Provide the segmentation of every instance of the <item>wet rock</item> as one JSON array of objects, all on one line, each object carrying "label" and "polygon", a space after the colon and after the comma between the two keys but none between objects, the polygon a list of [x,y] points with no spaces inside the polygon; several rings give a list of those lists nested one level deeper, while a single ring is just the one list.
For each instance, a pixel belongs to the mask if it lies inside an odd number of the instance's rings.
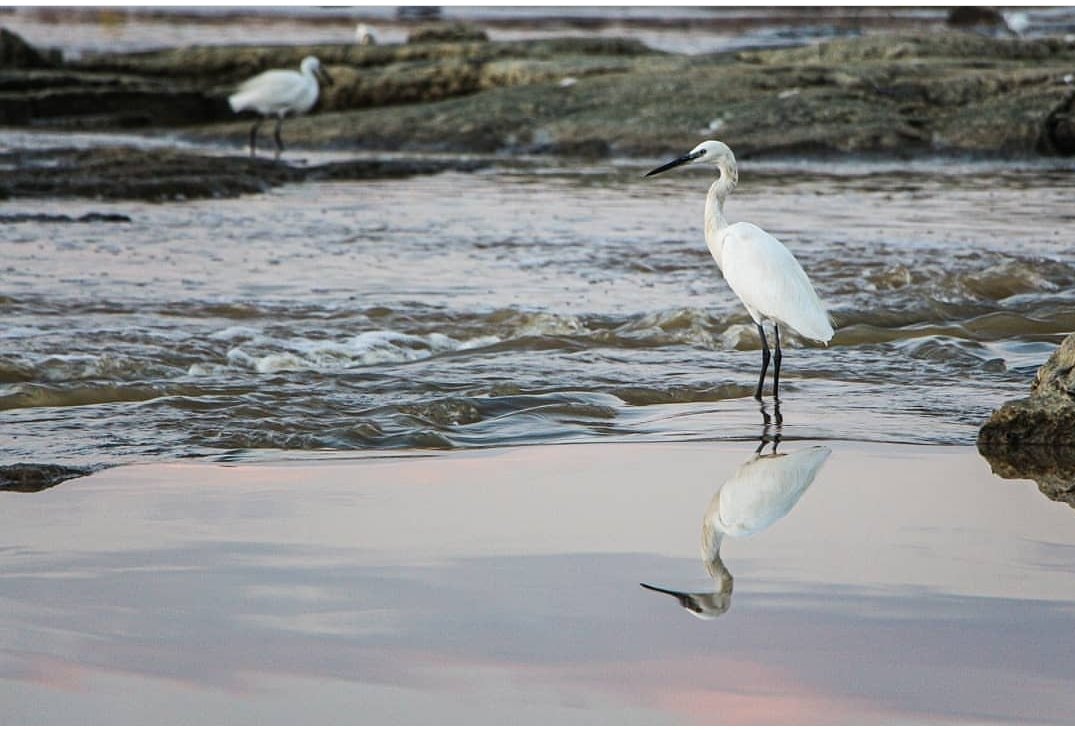
[{"label": "wet rock", "polygon": [[489,40],[486,32],[478,26],[468,23],[457,22],[453,23],[440,23],[423,26],[411,32],[407,39],[408,44],[425,43],[433,43],[475,41],[484,42]]},{"label": "wet rock", "polygon": [[1038,147],[1039,151],[1045,154],[1070,155],[1075,155],[1075,92],[1069,92],[1066,96],[1048,115],[1044,123]]},{"label": "wet rock", "polygon": [[436,101],[499,86],[538,83],[558,78],[627,70],[631,57],[655,54],[640,43],[615,39],[555,39],[504,43],[466,41],[366,46],[351,44],[274,47],[228,46],[188,47],[149,52],[91,55],[56,69],[10,69],[0,72],[0,124],[68,129],[132,129],[142,127],[183,126],[236,120],[225,100],[239,82],[269,68],[296,68],[305,55],[319,56],[337,82],[324,90],[316,110],[331,111]]},{"label": "wet rock", "polygon": [[56,129],[127,129],[178,125],[235,119],[228,107],[225,94],[209,92],[189,84],[124,74],[99,73],[52,69],[26,71],[0,71],[0,125],[45,126]]},{"label": "wet rock", "polygon": [[302,144],[365,149],[660,156],[691,147],[702,137],[718,136],[732,144],[739,156],[868,153],[907,156],[919,154],[1075,155],[1072,88],[1062,81],[1075,65],[1075,44],[1060,38],[1025,40],[949,32],[914,36],[875,34],[803,47],[700,56],[655,53],[638,42],[612,38],[568,38],[510,42],[455,41],[362,46],[351,44],[274,47],[191,47],[149,52],[90,56],[57,70],[0,74],[0,121],[18,125],[125,127],[183,126],[191,138],[242,141],[248,122],[235,120],[223,101],[236,83],[267,68],[296,67],[304,55],[317,55],[338,81],[324,92],[316,112],[288,123]]},{"label": "wet rock", "polygon": [[33,47],[18,35],[0,26],[0,68],[46,68],[59,64],[61,57],[58,52],[50,51],[41,51]]},{"label": "wet rock", "polygon": [[979,451],[988,458],[995,456],[1014,463],[1025,458],[1022,453],[1027,446],[1055,448],[1063,447],[1075,450],[1075,333],[1067,337],[1039,370],[1032,384],[1030,397],[1008,402],[995,411],[981,428],[978,437]]},{"label": "wet rock", "polygon": [[[1066,154],[1069,87],[1058,81],[1075,63],[1075,46],[1058,39],[1012,40],[950,32],[932,37],[885,36],[835,41],[810,47],[699,57],[652,54],[531,57],[514,67],[511,59],[471,60],[435,71],[399,68],[397,80],[377,79],[377,88],[386,89],[409,77],[412,91],[394,90],[379,98],[398,100],[407,93],[410,103],[385,107],[357,80],[350,99],[326,100],[326,113],[296,120],[293,129],[311,144],[343,144],[355,147],[445,151],[556,153],[579,146],[609,154],[660,156],[693,146],[702,136],[713,136],[711,121],[721,119],[719,137],[730,142],[742,157],[788,154],[878,153],[902,156],[924,153],[978,153],[1011,155]],[[211,138],[225,129],[238,138],[239,128],[198,129],[195,135]],[[377,73],[359,69],[355,73],[373,79]]]},{"label": "wet rock", "polygon": [[128,215],[91,212],[75,218],[67,215],[57,214],[29,214],[23,213],[8,215],[0,215],[0,224],[35,223],[130,223],[131,219]]},{"label": "wet rock", "polygon": [[995,411],[981,428],[978,437],[978,451],[988,460],[994,473],[1005,478],[1021,478],[1035,480],[1043,494],[1056,501],[1063,501],[1075,507],[1075,333],[1068,336],[1037,373],[1031,387],[1031,397],[1008,402]]},{"label": "wet rock", "polygon": [[137,200],[160,201],[236,197],[242,194],[263,192],[283,184],[308,180],[356,180],[405,177],[454,170],[470,171],[486,164],[477,160],[394,159],[388,160],[352,160],[312,166],[295,166],[265,158],[252,159],[247,156],[210,156],[170,149],[140,149],[125,147],[100,147],[91,149],[58,148],[0,153],[0,165],[10,168],[0,180],[0,199],[20,197],[82,197],[107,200]]},{"label": "wet rock", "polygon": [[0,491],[28,492],[38,492],[56,485],[67,480],[92,474],[95,469],[84,467],[75,467],[51,464],[16,463],[8,465],[0,465]]},{"label": "wet rock", "polygon": [[1036,482],[1042,494],[1054,501],[1063,502],[1075,508],[1075,445],[1069,444],[1046,445],[1042,444],[1023,444],[1020,448],[982,452],[995,474],[1006,479],[1029,479]]},{"label": "wet rock", "polygon": [[999,33],[1013,33],[1008,24],[1007,20],[1001,12],[993,8],[973,6],[960,6],[949,10],[946,20],[946,24],[951,27],[960,29]]}]

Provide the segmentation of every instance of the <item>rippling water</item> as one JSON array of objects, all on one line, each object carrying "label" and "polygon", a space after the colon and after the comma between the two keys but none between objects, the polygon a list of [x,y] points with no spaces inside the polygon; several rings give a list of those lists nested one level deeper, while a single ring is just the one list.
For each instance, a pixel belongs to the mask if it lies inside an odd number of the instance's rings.
[{"label": "rippling water", "polygon": [[[754,438],[759,418],[752,393],[760,358],[754,327],[710,260],[700,229],[707,176],[687,173],[642,181],[643,162],[620,162],[585,168],[504,166],[484,172],[395,181],[300,185],[238,200],[166,204],[22,201],[0,205],[0,212],[125,213],[131,223],[11,224],[0,230],[4,273],[0,301],[0,405],[5,423],[0,444],[15,459],[109,462],[156,457],[233,454],[244,449],[329,449],[480,446],[562,441]],[[921,163],[914,167],[743,162],[729,218],[756,222],[783,239],[801,260],[837,320],[837,336],[828,348],[792,341],[784,361],[782,388],[786,438],[855,439],[920,443],[972,443],[978,424],[1001,401],[1024,394],[1035,369],[1075,323],[1070,170],[1030,165]]]}]

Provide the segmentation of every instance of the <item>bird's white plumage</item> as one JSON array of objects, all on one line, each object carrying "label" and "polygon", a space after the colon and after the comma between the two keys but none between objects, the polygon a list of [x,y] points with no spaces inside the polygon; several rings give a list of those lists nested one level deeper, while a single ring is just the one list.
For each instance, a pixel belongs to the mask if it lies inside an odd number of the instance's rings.
[{"label": "bird's white plumage", "polygon": [[360,45],[376,45],[378,42],[378,37],[376,32],[373,27],[365,23],[357,23],[355,31],[355,41]]},{"label": "bird's white plumage", "polygon": [[[804,270],[791,252],[777,239],[757,226],[749,223],[729,224],[724,215],[724,201],[738,183],[737,164],[732,150],[722,142],[709,140],[698,145],[688,153],[648,172],[647,176],[655,175],[684,164],[699,163],[714,165],[718,176],[709,189],[705,202],[704,231],[707,246],[730,286],[743,303],[757,326],[762,346],[762,366],[754,398],[761,400],[770,354],[764,326],[767,321],[793,329],[803,336],[828,344],[834,334],[831,319]],[[778,398],[779,376],[782,357],[778,327],[774,327],[776,350],[774,358],[773,397]]]},{"label": "bird's white plumage", "polygon": [[304,60],[301,69],[297,71],[279,69],[266,71],[242,83],[234,94],[229,97],[229,104],[234,112],[249,110],[255,111],[263,116],[278,116],[302,114],[310,110],[316,102],[319,94],[319,87],[315,72],[319,65],[316,59],[311,57]]},{"label": "bird's white plumage", "polygon": [[729,611],[735,579],[722,561],[720,552],[724,537],[743,537],[763,531],[790,512],[813,482],[832,451],[827,447],[817,446],[789,453],[774,453],[762,456],[754,455],[720,486],[710,501],[703,518],[701,548],[703,562],[714,583],[714,591],[684,592],[642,584],[646,588],[675,597],[684,608],[703,621],[713,619]]},{"label": "bird's white plumage", "polygon": [[729,285],[746,307],[753,320],[760,324],[766,320],[775,321],[791,328],[807,338],[827,343],[834,335],[828,314],[804,270],[792,253],[776,238],[754,224],[742,222],[724,228],[721,242],[723,274]]},{"label": "bird's white plumage", "polygon": [[714,496],[706,513],[705,527],[723,535],[738,537],[750,535],[765,529],[784,516],[792,509],[815,478],[819,470],[831,453],[831,448],[818,446],[787,453],[777,453],[754,457],[743,464],[729,480],[724,483]]}]

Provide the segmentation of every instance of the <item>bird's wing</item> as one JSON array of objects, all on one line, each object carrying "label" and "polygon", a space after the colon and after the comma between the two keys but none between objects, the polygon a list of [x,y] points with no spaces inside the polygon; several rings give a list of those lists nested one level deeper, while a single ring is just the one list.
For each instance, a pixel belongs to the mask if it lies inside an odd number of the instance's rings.
[{"label": "bird's wing", "polygon": [[255,109],[263,113],[268,113],[291,107],[302,98],[306,90],[306,80],[300,73],[288,70],[270,70],[262,73],[242,83],[235,94],[230,97],[233,110],[248,109]]},{"label": "bird's wing", "polygon": [[802,267],[791,253],[779,240],[755,225],[748,223],[738,223],[728,227],[723,240],[722,262],[724,275],[730,286],[751,312],[789,326],[805,337],[827,343],[833,336],[831,319]]},{"label": "bird's wing", "polygon": [[733,536],[752,534],[763,530],[789,513],[812,483],[831,451],[828,447],[817,446],[783,454],[779,453],[753,458],[742,465],[730,479],[719,489],[720,501],[714,514],[718,527]]}]

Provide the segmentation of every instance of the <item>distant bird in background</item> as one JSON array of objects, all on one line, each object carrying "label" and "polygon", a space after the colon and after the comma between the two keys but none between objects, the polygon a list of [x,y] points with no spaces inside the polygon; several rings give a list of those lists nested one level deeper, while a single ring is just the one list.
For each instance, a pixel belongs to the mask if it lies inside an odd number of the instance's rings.
[{"label": "distant bird in background", "polygon": [[648,172],[646,177],[655,175],[684,164],[701,163],[713,165],[719,176],[709,189],[705,206],[704,229],[707,246],[729,285],[746,307],[757,328],[762,344],[762,368],[754,398],[761,400],[765,376],[770,362],[770,352],[763,324],[771,321],[775,343],[773,397],[778,399],[780,366],[782,358],[778,326],[788,326],[805,337],[827,344],[834,335],[830,317],[799,262],[779,240],[754,224],[743,222],[728,224],[723,209],[726,198],[739,182],[736,161],[731,149],[721,141],[705,141],[686,154]]},{"label": "distant bird in background", "polygon": [[355,30],[355,40],[357,44],[365,46],[370,45],[377,45],[378,41],[378,37],[373,27],[363,23],[358,23]]},{"label": "distant bird in background", "polygon": [[275,158],[279,158],[283,150],[281,129],[284,118],[289,115],[294,116],[305,113],[313,107],[319,96],[319,80],[326,85],[331,85],[332,80],[316,57],[308,56],[302,60],[299,71],[277,69],[266,71],[242,83],[237,91],[227,99],[234,113],[249,109],[260,115],[250,130],[250,156],[255,158],[257,130],[265,118],[272,116],[277,118],[274,130]]}]

